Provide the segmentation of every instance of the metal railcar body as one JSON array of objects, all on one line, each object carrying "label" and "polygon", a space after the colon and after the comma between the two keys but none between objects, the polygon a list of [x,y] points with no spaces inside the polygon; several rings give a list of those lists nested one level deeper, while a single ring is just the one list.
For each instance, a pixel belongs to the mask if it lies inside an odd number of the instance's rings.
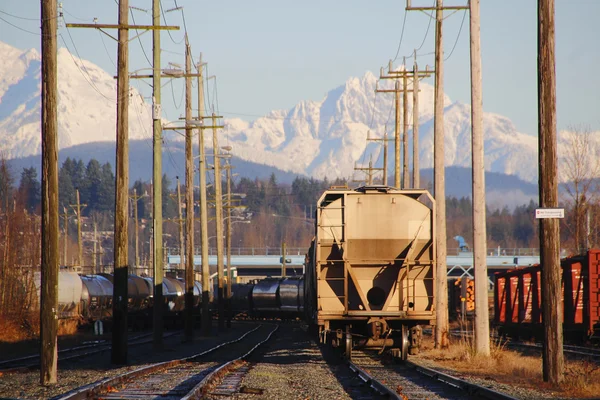
[{"label": "metal railcar body", "polygon": [[308,321],[318,327],[320,340],[339,346],[345,337],[346,354],[350,357],[353,345],[388,347],[396,357],[406,359],[408,352],[417,352],[420,342],[419,324],[433,325],[435,321],[435,245],[435,202],[427,190],[401,190],[385,186],[368,186],[355,189],[331,189],[324,192],[317,203],[316,228],[315,236],[307,258],[305,285],[305,307]]},{"label": "metal railcar body", "polygon": [[[563,312],[562,328],[565,340],[575,343],[596,342],[600,340],[600,249],[591,249],[585,254],[561,259],[561,301]],[[500,334],[504,334],[516,338],[540,340],[543,338],[542,271],[543,265],[538,265],[496,273],[495,279],[494,302],[495,309],[494,324]]]}]

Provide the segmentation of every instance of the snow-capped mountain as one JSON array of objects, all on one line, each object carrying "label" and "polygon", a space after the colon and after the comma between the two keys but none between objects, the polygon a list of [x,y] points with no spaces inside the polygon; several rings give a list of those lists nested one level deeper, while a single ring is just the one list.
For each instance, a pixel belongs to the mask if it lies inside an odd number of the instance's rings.
[{"label": "snow-capped mountain", "polygon": [[[234,148],[235,156],[247,161],[274,166],[285,171],[322,178],[351,177],[355,164],[367,164],[371,156],[376,167],[381,166],[382,148],[381,143],[367,142],[367,132],[372,137],[382,137],[387,130],[388,138],[393,138],[394,126],[393,95],[389,93],[375,95],[378,78],[369,71],[361,78],[349,78],[345,84],[332,90],[320,101],[302,101],[290,110],[276,110],[251,122],[235,118],[225,119],[225,132],[228,141]],[[63,48],[58,52],[59,74],[59,145],[61,149],[80,144],[115,140],[116,112],[116,83],[112,76],[90,62],[76,58]],[[0,150],[8,159],[40,154],[40,54],[35,50],[21,51],[0,42]],[[508,118],[492,113],[484,113],[485,166],[488,171],[515,175],[526,181],[535,181],[537,177],[537,138],[517,131]],[[447,166],[471,167],[470,106],[452,100],[445,96],[445,158]],[[433,164],[433,86],[421,82],[419,102],[420,138],[420,168],[431,168]],[[130,140],[151,138],[151,107],[133,88],[130,93]],[[392,88],[393,81],[379,81],[379,88]],[[388,157],[390,168],[393,164],[393,144],[390,143]],[[409,118],[412,126],[412,92],[408,101]],[[184,140],[177,136],[171,136],[172,140]],[[560,143],[566,140],[562,134]],[[207,137],[207,146],[212,145]]]},{"label": "snow-capped mountain", "polygon": [[[72,56],[66,49],[62,48],[58,52],[58,113],[59,149],[66,148],[78,144],[101,141],[116,141],[116,80],[105,71],[92,63]],[[40,116],[41,54],[35,49],[22,52],[0,41],[0,149],[8,159],[41,153]],[[129,128],[130,139],[139,139],[151,137],[151,107],[145,103],[138,92],[132,88],[130,93]]]}]

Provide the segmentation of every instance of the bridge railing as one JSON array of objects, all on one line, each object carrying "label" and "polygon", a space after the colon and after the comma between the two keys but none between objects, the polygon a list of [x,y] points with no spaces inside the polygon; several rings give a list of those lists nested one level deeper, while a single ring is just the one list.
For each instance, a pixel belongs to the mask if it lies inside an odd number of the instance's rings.
[{"label": "bridge railing", "polygon": [[[501,247],[491,248],[487,247],[487,256],[540,256],[539,248],[499,248]],[[231,252],[232,255],[258,256],[261,255],[281,255],[281,247],[232,247]],[[462,249],[455,247],[449,247],[447,250],[447,256],[457,256],[472,252],[471,248]],[[305,255],[308,251],[308,247],[286,247],[286,254],[291,255]],[[179,255],[179,248],[166,248],[166,255]],[[211,247],[209,250],[209,255],[217,255],[216,247]],[[195,250],[195,254],[201,254],[201,250],[198,246]]]}]

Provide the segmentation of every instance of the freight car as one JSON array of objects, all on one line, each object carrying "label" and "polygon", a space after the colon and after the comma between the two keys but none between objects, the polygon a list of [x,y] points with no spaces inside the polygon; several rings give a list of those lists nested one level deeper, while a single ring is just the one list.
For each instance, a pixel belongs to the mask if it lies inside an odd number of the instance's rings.
[{"label": "freight car", "polygon": [[[59,297],[58,302],[60,319],[65,320],[69,319],[73,320],[78,319],[85,323],[92,323],[96,321],[109,321],[112,317],[113,285],[113,276],[109,274],[87,275],[78,275],[78,273],[60,270],[58,278]],[[148,327],[152,321],[153,295],[153,278],[128,275],[128,322],[134,327],[139,328]],[[183,322],[181,316],[185,304],[184,299],[185,285],[183,279],[164,277],[163,282],[163,295],[164,301],[162,305],[164,309],[165,323],[174,326],[179,325]],[[201,296],[201,282],[194,282],[194,309],[199,313]],[[34,282],[36,286],[39,299],[40,281],[40,274],[36,273]]]},{"label": "freight car", "polygon": [[273,278],[268,278],[245,284],[233,284],[232,289],[231,307],[234,314],[246,313],[249,317],[269,317],[285,319],[291,319],[302,317],[304,312],[304,277]]},{"label": "freight car", "polygon": [[319,341],[341,347],[344,340],[346,356],[351,357],[353,346],[378,346],[390,349],[395,357],[402,359],[417,352],[420,344],[420,324],[433,325],[435,321],[434,293],[435,289],[435,202],[427,190],[401,190],[385,186],[366,186],[354,190],[333,188],[324,192],[317,203],[316,232],[307,259],[305,282],[305,302],[306,318],[319,334]]},{"label": "freight car", "polygon": [[[585,255],[561,259],[562,282],[563,326],[565,340],[578,343],[600,339],[600,250],[589,250]],[[542,264],[530,267],[520,268],[495,274],[495,287],[494,302],[495,312],[494,323],[500,334],[516,338],[541,340],[543,336],[542,317],[541,275]]]}]

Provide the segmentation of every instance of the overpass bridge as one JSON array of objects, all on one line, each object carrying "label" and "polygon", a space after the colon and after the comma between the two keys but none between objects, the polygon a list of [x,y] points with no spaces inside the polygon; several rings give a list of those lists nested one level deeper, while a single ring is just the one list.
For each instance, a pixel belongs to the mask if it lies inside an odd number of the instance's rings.
[{"label": "overpass bridge", "polygon": [[[231,254],[231,266],[236,267],[237,275],[257,277],[262,276],[277,276],[281,275],[282,261],[282,254],[273,254],[274,249],[270,249],[272,254],[261,254],[257,251],[247,252],[249,254]],[[487,257],[488,272],[493,273],[497,271],[511,269],[522,266],[527,266],[540,263],[539,254],[536,254],[537,249],[494,249]],[[454,255],[447,255],[446,262],[449,276],[458,277],[473,277],[473,253],[456,251]],[[290,249],[286,256],[286,276],[300,275],[304,273],[304,262],[306,249]],[[171,268],[180,264],[180,255],[169,254],[166,259]],[[217,257],[214,253],[209,258],[209,266],[217,266]],[[203,258],[199,255],[194,255],[194,265],[200,266]],[[227,264],[226,257],[223,257],[223,265]]]}]

